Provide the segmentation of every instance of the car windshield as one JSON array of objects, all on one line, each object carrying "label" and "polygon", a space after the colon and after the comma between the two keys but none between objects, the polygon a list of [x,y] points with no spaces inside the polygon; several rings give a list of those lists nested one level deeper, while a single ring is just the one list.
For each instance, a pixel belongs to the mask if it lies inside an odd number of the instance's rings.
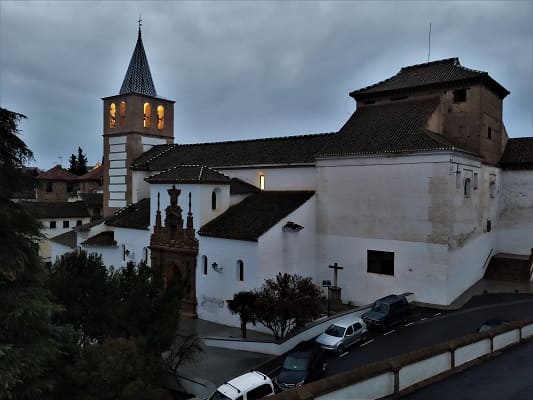
[{"label": "car windshield", "polygon": [[345,328],[335,325],[330,325],[326,331],[324,332],[328,335],[336,337],[343,337],[345,330]]},{"label": "car windshield", "polygon": [[288,355],[285,360],[283,366],[284,370],[299,371],[306,371],[309,360],[307,357],[296,357],[292,355]]},{"label": "car windshield", "polygon": [[226,396],[222,393],[217,390],[206,400],[231,400],[230,398]]},{"label": "car windshield", "polygon": [[372,307],[372,311],[373,311],[381,313],[387,313],[389,308],[389,306],[388,304],[376,302]]}]

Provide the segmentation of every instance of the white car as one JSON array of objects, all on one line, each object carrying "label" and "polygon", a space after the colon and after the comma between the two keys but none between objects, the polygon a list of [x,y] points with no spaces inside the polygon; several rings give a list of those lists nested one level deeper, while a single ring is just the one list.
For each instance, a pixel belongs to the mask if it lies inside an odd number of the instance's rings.
[{"label": "white car", "polygon": [[219,386],[217,389],[207,400],[254,400],[270,396],[275,394],[275,388],[270,378],[266,375],[257,371],[253,371],[235,378]]},{"label": "white car", "polygon": [[365,339],[368,332],[366,324],[360,317],[355,316],[351,316],[342,319],[329,326],[325,332],[316,338],[316,342],[323,348],[326,350],[342,354],[348,346]]}]

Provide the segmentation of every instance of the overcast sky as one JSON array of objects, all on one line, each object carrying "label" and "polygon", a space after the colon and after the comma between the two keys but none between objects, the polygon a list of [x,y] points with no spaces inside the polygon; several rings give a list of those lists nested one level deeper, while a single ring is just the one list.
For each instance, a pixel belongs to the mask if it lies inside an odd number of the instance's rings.
[{"label": "overcast sky", "polygon": [[102,97],[118,94],[136,42],[139,12],[142,16],[143,41],[158,96],[175,100],[175,143],[191,143],[338,131],[356,107],[348,93],[392,76],[404,66],[426,62],[428,55],[428,27],[432,21],[431,60],[458,56],[462,65],[487,72],[512,93],[504,101],[504,122],[511,137],[533,136],[533,1],[478,1],[280,2],[185,2],[75,1],[37,2],[0,0],[0,106],[28,115],[28,120],[21,124],[23,138],[35,154],[37,166],[47,170],[62,158],[64,166],[68,166],[68,157],[81,146],[92,164],[102,158]]}]

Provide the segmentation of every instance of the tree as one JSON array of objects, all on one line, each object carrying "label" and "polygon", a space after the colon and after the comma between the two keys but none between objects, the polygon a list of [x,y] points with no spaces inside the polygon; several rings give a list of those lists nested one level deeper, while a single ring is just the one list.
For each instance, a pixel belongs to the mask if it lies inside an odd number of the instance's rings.
[{"label": "tree", "polygon": [[246,327],[249,322],[255,323],[255,314],[254,310],[257,294],[253,292],[249,291],[242,291],[234,294],[233,299],[227,301],[229,311],[233,314],[238,314],[240,318],[241,324],[241,330],[242,338],[246,338]]},{"label": "tree", "polygon": [[18,136],[18,124],[25,116],[0,107],[0,221],[0,333],[0,398],[17,399],[45,398],[53,388],[55,362],[61,354],[61,343],[69,333],[68,329],[53,324],[52,318],[60,311],[60,307],[51,302],[49,293],[44,285],[46,274],[38,254],[38,242],[40,238],[40,224],[21,203],[16,203],[11,200],[11,194],[33,188],[34,183],[32,177],[21,172],[20,167],[33,158],[32,152]]},{"label": "tree", "polygon": [[321,296],[321,289],[312,282],[311,278],[297,275],[290,275],[286,273],[278,273],[274,279],[266,279],[262,286],[256,293],[257,297],[255,303],[255,319],[272,331],[276,339],[280,339],[289,333],[297,326],[305,324],[320,315]]},{"label": "tree", "polygon": [[78,152],[77,156],[72,153],[69,160],[70,167],[69,165],[69,172],[74,174],[80,176],[87,173],[87,158],[82,149],[78,146]]}]

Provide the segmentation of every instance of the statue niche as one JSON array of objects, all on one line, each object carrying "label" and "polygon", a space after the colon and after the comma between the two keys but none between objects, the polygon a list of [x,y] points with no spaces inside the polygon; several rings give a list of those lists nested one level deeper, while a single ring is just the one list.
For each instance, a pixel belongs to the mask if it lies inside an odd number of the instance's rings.
[{"label": "statue niche", "polygon": [[174,282],[180,283],[184,292],[184,297],[182,303],[182,313],[196,317],[196,291],[195,279],[196,259],[198,252],[198,241],[195,236],[195,231],[193,225],[193,218],[191,210],[191,193],[189,193],[189,199],[187,219],[185,229],[183,225],[182,210],[178,203],[178,197],[182,191],[173,186],[168,192],[170,199],[170,204],[165,210],[165,218],[163,226],[160,208],[160,196],[158,192],[158,199],[154,232],[151,237],[150,244],[152,267],[162,277],[165,287]]}]

